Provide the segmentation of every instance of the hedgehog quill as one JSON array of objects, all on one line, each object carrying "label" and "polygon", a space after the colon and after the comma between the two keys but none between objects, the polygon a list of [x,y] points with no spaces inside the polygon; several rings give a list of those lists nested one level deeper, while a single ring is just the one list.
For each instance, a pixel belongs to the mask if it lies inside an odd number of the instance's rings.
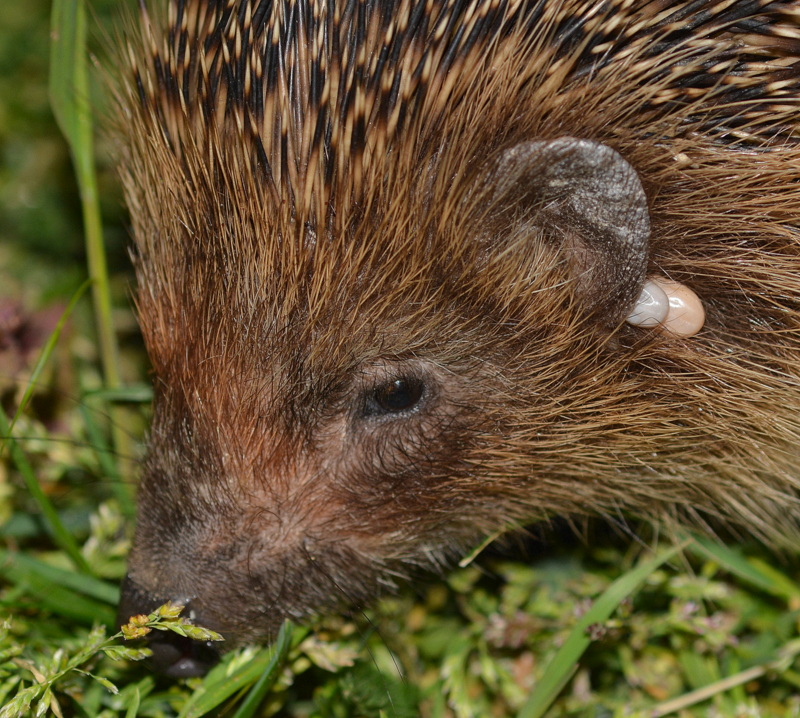
[{"label": "hedgehog quill", "polygon": [[[121,173],[132,220],[139,318],[155,376],[154,419],[121,615],[144,612],[169,599],[186,602],[196,620],[237,642],[270,638],[284,617],[298,619],[366,600],[418,567],[439,568],[489,533],[559,515],[631,516],[674,526],[731,524],[775,544],[798,541],[800,457],[800,9],[795,2],[675,0],[175,0],[141,9],[127,36],[117,99]],[[161,667],[177,676],[203,672],[203,658],[163,649]]]}]

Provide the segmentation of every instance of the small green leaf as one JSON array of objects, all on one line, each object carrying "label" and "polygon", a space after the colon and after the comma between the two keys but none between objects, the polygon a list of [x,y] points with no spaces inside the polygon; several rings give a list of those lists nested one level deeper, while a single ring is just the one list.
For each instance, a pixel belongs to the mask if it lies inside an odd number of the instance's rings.
[{"label": "small green leaf", "polygon": [[116,685],[106,678],[95,674],[81,671],[92,678],[101,685],[103,686],[113,694],[115,695],[119,694],[119,690]]},{"label": "small green leaf", "polygon": [[51,688],[48,686],[37,703],[34,713],[35,718],[39,718],[45,714],[51,703],[53,697]]},{"label": "small green leaf", "polygon": [[39,684],[34,684],[19,691],[16,696],[3,707],[0,711],[0,718],[22,718],[28,716],[31,704],[42,692],[43,686]]},{"label": "small green leaf", "polygon": [[[182,631],[182,635],[197,641],[225,641],[224,637],[219,633],[201,626],[197,626],[187,623],[180,624]],[[173,626],[168,626],[173,630],[178,630]]]},{"label": "small green leaf", "polygon": [[119,660],[139,661],[147,658],[152,655],[152,650],[148,648],[137,648],[122,646],[110,646],[102,649],[107,656],[113,660]]}]

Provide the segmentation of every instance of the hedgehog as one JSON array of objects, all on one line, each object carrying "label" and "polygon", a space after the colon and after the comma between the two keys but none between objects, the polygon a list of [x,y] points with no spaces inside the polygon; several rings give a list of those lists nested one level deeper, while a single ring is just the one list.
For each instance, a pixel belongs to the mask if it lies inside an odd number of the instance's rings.
[{"label": "hedgehog", "polygon": [[[192,620],[223,633],[230,645],[269,639],[285,617],[297,620],[363,603],[421,569],[440,569],[484,537],[562,517],[654,522],[666,529],[731,527],[777,546],[795,546],[800,532],[800,10],[795,2],[734,0],[171,0],[139,11],[121,42],[114,130],[132,227],[137,311],[155,379],[153,422],[139,490],[137,525],[119,614],[126,617],[173,599],[187,606]],[[153,647],[162,670],[179,677],[201,673],[209,663],[204,651],[163,645]]]}]

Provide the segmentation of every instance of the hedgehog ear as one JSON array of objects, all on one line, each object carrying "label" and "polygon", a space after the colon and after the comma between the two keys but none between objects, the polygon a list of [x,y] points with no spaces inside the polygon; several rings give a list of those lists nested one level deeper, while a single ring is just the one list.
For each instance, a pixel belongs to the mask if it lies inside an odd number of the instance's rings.
[{"label": "hedgehog ear", "polygon": [[510,220],[512,233],[528,233],[532,230],[562,243],[578,297],[589,311],[597,313],[607,324],[614,325],[626,317],[640,294],[646,275],[650,226],[646,195],[636,171],[620,154],[606,145],[584,139],[560,138],[552,141],[522,143],[502,153],[492,178],[491,216],[502,217],[505,227]]}]

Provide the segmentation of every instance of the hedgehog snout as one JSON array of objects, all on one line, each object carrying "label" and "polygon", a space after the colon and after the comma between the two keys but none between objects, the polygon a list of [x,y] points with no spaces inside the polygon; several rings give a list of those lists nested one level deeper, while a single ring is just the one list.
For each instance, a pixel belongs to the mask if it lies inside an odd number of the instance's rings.
[{"label": "hedgehog snout", "polygon": [[[199,641],[168,631],[154,631],[147,638],[147,647],[153,652],[149,663],[155,671],[174,678],[186,678],[204,675],[219,659],[220,653],[212,641]],[[130,576],[126,576],[122,584],[116,625],[123,625],[129,621],[132,616],[148,614],[169,601],[185,606],[182,615],[199,625],[207,626],[208,620],[197,613],[192,601],[182,597],[157,597],[137,584]]]}]

